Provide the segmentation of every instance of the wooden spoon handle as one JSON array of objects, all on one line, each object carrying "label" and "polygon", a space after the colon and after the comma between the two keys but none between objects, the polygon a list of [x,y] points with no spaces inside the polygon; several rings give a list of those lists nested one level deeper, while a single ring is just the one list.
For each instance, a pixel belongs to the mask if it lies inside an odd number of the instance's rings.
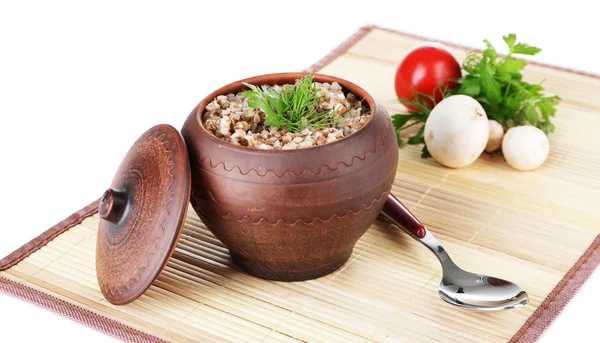
[{"label": "wooden spoon handle", "polygon": [[394,195],[390,193],[385,203],[382,211],[384,215],[396,225],[405,230],[415,235],[417,238],[422,239],[426,234],[426,229],[424,226]]}]

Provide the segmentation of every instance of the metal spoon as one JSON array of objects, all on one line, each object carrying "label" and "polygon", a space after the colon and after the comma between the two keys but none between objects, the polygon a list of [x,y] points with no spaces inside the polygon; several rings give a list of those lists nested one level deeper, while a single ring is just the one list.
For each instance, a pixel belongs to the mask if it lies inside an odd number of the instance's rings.
[{"label": "metal spoon", "polygon": [[451,259],[447,252],[434,237],[394,195],[390,194],[381,213],[394,224],[422,243],[437,256],[442,266],[443,274],[438,293],[441,298],[450,304],[475,310],[491,311],[515,308],[528,304],[528,294],[517,285],[505,280],[465,271],[458,267]]}]

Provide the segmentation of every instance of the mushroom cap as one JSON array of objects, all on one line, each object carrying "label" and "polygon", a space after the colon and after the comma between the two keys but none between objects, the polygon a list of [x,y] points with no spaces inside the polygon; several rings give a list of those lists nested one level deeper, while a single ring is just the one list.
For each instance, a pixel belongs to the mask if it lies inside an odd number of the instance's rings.
[{"label": "mushroom cap", "polygon": [[485,150],[486,152],[491,153],[495,151],[501,147],[504,134],[504,129],[500,123],[494,120],[488,120],[489,128],[489,136],[487,144]]},{"label": "mushroom cap", "polygon": [[452,168],[458,168],[466,166],[474,162],[484,150],[488,141],[489,133],[488,119],[484,109],[475,99],[464,95],[455,95],[442,100],[431,112],[425,125],[424,134],[424,139],[428,150],[434,159],[442,165]]},{"label": "mushroom cap", "polygon": [[537,168],[547,159],[549,152],[549,141],[547,135],[537,127],[529,125],[510,128],[506,133],[502,142],[502,148],[503,154],[508,164],[515,169],[522,171],[529,171]]}]

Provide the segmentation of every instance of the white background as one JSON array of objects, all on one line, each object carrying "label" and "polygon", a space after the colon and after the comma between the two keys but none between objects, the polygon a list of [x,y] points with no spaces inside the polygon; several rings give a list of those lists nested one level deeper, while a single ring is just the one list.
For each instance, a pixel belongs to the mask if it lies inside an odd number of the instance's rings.
[{"label": "white background", "polygon": [[[180,2],[111,3],[104,1],[93,4],[74,1],[5,1],[0,3],[0,161],[2,235],[0,241],[0,257],[5,256],[46,229],[100,196],[107,186],[128,146],[146,129],[158,123],[168,123],[180,128],[185,118],[201,98],[223,84],[245,77],[265,73],[302,70],[319,59],[363,25],[374,24],[473,46],[481,46],[482,38],[489,38],[499,46],[503,33],[516,32],[521,39],[543,48],[539,61],[600,73],[597,51],[598,20],[596,11],[577,1],[555,4],[533,1],[472,2],[448,1],[412,1],[408,2],[364,0],[358,3],[326,1],[264,2],[247,1],[214,1],[209,4]],[[39,308],[0,294],[0,331],[5,341],[109,342],[113,339]],[[600,307],[600,273],[596,272],[543,338],[541,342],[588,341],[597,330],[596,310]]]}]

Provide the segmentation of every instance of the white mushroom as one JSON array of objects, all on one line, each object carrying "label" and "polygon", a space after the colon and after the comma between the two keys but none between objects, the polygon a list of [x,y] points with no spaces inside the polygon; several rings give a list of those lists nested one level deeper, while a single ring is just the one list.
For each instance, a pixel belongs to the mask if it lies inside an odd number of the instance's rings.
[{"label": "white mushroom", "polygon": [[442,165],[453,168],[458,168],[466,166],[474,162],[484,150],[488,141],[489,133],[489,126],[487,116],[481,105],[473,98],[463,95],[455,95],[442,100],[431,112],[426,122],[424,132],[424,139],[428,150],[434,159]]},{"label": "white mushroom", "polygon": [[549,141],[547,135],[542,131],[536,127],[528,125],[510,128],[504,136],[502,144],[502,152],[508,164],[515,169],[522,171],[527,171],[532,170],[540,166],[546,159],[549,153]]},{"label": "white mushroom", "polygon": [[485,150],[486,152],[491,153],[499,149],[502,144],[502,140],[504,135],[504,129],[500,123],[494,120],[488,120],[489,128],[489,136],[487,144]]}]

